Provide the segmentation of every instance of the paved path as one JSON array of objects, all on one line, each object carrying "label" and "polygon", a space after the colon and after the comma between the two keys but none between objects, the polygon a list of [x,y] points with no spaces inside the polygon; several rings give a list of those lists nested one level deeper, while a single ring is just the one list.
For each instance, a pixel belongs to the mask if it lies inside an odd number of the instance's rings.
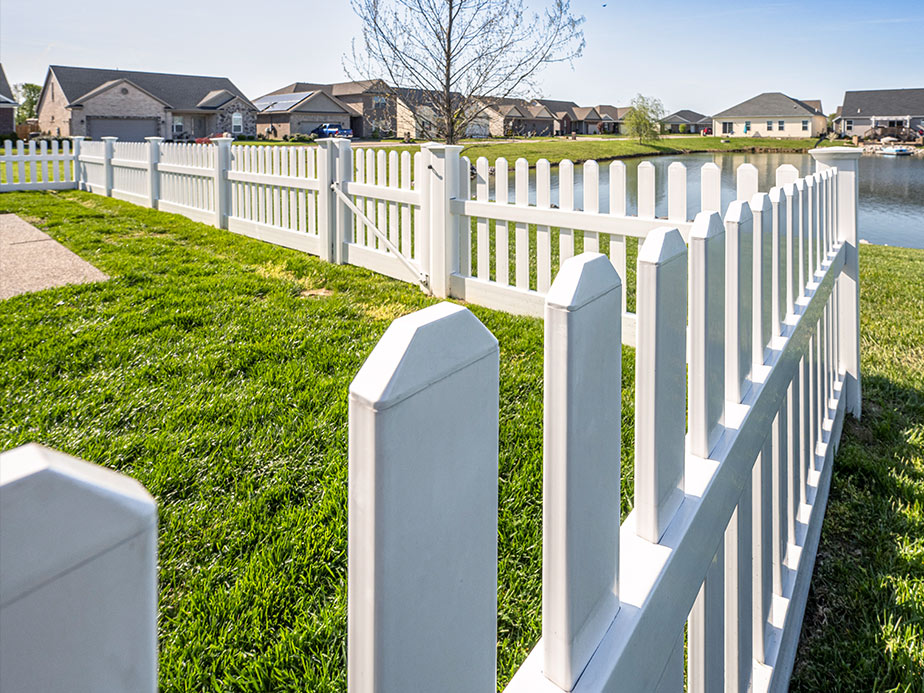
[{"label": "paved path", "polygon": [[108,280],[106,275],[35,227],[13,214],[0,214],[0,300],[24,293],[71,284],[79,284]]}]

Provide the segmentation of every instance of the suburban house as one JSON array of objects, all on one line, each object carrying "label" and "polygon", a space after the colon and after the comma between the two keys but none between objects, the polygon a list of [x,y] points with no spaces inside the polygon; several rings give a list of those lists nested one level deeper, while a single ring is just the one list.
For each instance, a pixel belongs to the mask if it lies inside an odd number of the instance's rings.
[{"label": "suburban house", "polygon": [[2,64],[0,64],[0,135],[4,136],[15,132],[15,111],[19,104],[16,102],[9,83],[3,70]]},{"label": "suburban house", "polygon": [[[435,106],[436,101],[443,98],[441,93],[411,88],[398,88],[396,92],[396,108],[397,136],[415,139],[436,138],[440,137],[439,110]],[[492,134],[490,111],[483,103],[475,101],[469,105],[467,112],[473,116],[466,126],[463,137],[486,137]],[[458,98],[462,95],[455,94],[453,96]]]},{"label": "suburban house", "polygon": [[350,107],[336,98],[320,90],[275,94],[260,97],[253,102],[258,110],[256,121],[258,134],[265,134],[274,139],[297,134],[308,134],[321,125],[327,123],[335,123],[344,128],[350,128],[351,119],[357,114]]},{"label": "suburban house", "polygon": [[838,112],[834,122],[835,131],[846,136],[868,137],[873,136],[920,137],[924,132],[924,87],[923,88],[899,89],[852,91],[845,92],[844,101]]},{"label": "suburban house", "polygon": [[706,127],[712,127],[712,118],[691,110],[683,109],[664,117],[661,121],[662,126],[664,130],[672,134],[683,133],[690,133],[694,134],[699,133]]},{"label": "suburban house", "polygon": [[536,99],[531,103],[543,106],[552,114],[555,120],[555,128],[551,134],[562,135],[573,134],[596,134],[603,131],[601,127],[604,121],[602,116],[595,107],[580,107],[575,102],[545,99]]},{"label": "suburban house", "polygon": [[717,114],[712,117],[713,133],[724,135],[787,138],[814,138],[823,135],[827,128],[827,120],[822,110],[820,100],[797,100],[779,92],[768,92],[756,96]]},{"label": "suburban house", "polygon": [[633,109],[630,107],[618,107],[610,105],[599,105],[595,108],[601,117],[601,121],[602,132],[612,134],[623,134],[626,132],[624,122],[625,116]]},{"label": "suburban house", "polygon": [[122,140],[137,141],[149,136],[161,136],[171,140],[187,140],[225,132],[235,135],[255,135],[257,109],[228,78],[61,66],[50,66],[38,101],[38,122],[41,133],[64,137],[81,135],[96,139],[105,136],[115,136]]},{"label": "suburban house", "polygon": [[355,137],[371,137],[375,131],[384,134],[397,134],[397,115],[396,100],[393,90],[381,80],[364,80],[326,84],[303,82],[295,82],[259,98],[283,94],[305,93],[315,91],[321,91],[345,104],[352,110],[350,125]]},{"label": "suburban house", "polygon": [[544,105],[537,103],[515,98],[499,98],[486,100],[485,111],[489,125],[489,134],[496,137],[513,136],[548,136],[554,134],[555,122],[555,117]]}]

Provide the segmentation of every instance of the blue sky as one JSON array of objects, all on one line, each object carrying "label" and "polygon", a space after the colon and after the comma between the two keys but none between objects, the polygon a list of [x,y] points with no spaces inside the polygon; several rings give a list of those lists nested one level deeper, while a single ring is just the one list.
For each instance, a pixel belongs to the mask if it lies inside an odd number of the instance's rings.
[{"label": "blue sky", "polygon": [[[542,76],[542,96],[572,100],[582,105],[627,103],[637,92],[660,98],[669,111],[687,107],[710,115],[763,91],[780,91],[797,98],[821,98],[826,112],[833,112],[847,89],[924,87],[924,2],[910,1],[805,0],[798,2],[629,2],[622,0],[572,0],[575,12],[586,16],[584,56],[573,65],[552,65]],[[276,0],[267,3],[231,0],[215,5],[167,0],[152,4],[121,0],[43,1],[0,0],[0,57],[10,82],[42,81],[48,64],[58,64],[228,76],[249,96],[255,97],[296,80],[324,82],[344,80],[342,59],[360,28],[346,0]]]}]

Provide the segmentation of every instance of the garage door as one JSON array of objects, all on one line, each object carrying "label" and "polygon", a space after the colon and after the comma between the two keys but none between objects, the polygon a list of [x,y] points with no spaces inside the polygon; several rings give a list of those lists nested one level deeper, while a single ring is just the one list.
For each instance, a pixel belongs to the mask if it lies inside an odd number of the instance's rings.
[{"label": "garage door", "polygon": [[158,136],[159,123],[157,118],[122,119],[118,118],[88,118],[88,134],[91,139],[97,140],[105,136],[115,136],[121,141],[142,141],[146,136]]}]

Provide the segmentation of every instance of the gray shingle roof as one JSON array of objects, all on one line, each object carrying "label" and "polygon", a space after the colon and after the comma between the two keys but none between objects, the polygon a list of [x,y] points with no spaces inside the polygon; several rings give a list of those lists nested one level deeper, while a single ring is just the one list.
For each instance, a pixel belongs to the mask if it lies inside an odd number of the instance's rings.
[{"label": "gray shingle roof", "polygon": [[618,107],[610,105],[598,105],[596,108],[598,113],[602,116],[608,116],[614,120],[621,121],[628,113],[631,109],[631,107]]},{"label": "gray shingle roof", "polygon": [[897,116],[901,115],[924,116],[924,88],[911,88],[907,89],[872,90],[862,91],[845,91],[843,106],[839,117]]},{"label": "gray shingle roof", "polygon": [[3,69],[2,64],[0,64],[0,95],[12,101],[15,100],[9,83],[7,80],[5,73]]},{"label": "gray shingle roof", "polygon": [[711,119],[704,115],[694,111],[686,109],[682,109],[669,115],[662,119],[662,122],[669,123],[674,123],[685,124],[683,123],[698,124],[706,122],[711,123]]},{"label": "gray shingle roof", "polygon": [[749,99],[715,115],[714,118],[729,117],[773,117],[803,115],[823,115],[819,107],[821,101],[812,101],[816,106],[810,105],[804,101],[797,100],[779,92],[767,92]]},{"label": "gray shingle roof", "polygon": [[126,79],[170,105],[175,110],[198,110],[202,108],[198,104],[211,93],[225,90],[249,103],[248,99],[228,78],[133,71],[53,65],[49,69],[55,76],[68,102],[72,103],[104,83],[121,79]]},{"label": "gray shingle roof", "polygon": [[379,93],[388,91],[387,87],[375,80],[356,81],[326,84],[320,83],[296,82],[264,95],[268,96],[291,93],[301,93],[319,90],[336,97],[354,95],[370,92]]}]

